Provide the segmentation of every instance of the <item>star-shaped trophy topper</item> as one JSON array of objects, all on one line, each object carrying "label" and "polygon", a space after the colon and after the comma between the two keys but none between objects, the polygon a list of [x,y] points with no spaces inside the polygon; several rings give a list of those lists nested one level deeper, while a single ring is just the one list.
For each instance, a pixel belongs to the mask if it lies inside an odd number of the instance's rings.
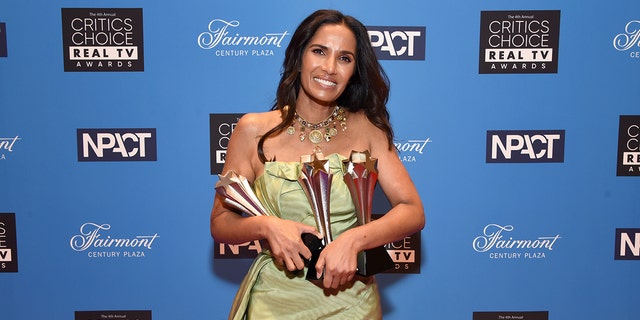
[{"label": "star-shaped trophy topper", "polygon": [[219,181],[215,186],[220,187],[224,188],[232,184],[232,183],[236,183],[239,182],[237,174],[234,171],[230,170],[225,174],[223,175],[218,173]]},{"label": "star-shaped trophy topper", "polygon": [[377,166],[377,158],[371,157],[369,150],[362,151],[358,151],[352,150],[351,154],[349,159],[343,160],[345,167],[345,171],[348,173],[354,173],[354,168],[357,164],[359,168],[363,164],[366,171],[364,174],[371,173],[376,174],[378,173]]},{"label": "star-shaped trophy topper", "polygon": [[256,196],[246,178],[241,175],[236,174],[233,170],[229,170],[224,175],[218,174],[219,180],[216,184],[215,187],[216,192],[223,197],[225,203],[241,211],[254,216],[269,215],[269,214]]},{"label": "star-shaped trophy topper", "polygon": [[314,175],[318,172],[330,173],[328,159],[327,160],[321,152],[317,152],[310,155],[304,155],[301,157],[301,161],[305,166],[307,170],[311,170],[310,175]]}]

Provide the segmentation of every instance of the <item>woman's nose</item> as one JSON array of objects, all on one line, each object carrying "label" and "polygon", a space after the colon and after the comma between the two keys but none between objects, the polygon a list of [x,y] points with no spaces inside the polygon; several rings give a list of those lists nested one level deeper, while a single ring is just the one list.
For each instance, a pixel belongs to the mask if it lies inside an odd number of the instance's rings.
[{"label": "woman's nose", "polygon": [[325,59],[323,64],[322,67],[323,71],[327,72],[328,74],[332,74],[335,72],[336,68],[336,59],[331,57],[327,57],[327,59]]}]

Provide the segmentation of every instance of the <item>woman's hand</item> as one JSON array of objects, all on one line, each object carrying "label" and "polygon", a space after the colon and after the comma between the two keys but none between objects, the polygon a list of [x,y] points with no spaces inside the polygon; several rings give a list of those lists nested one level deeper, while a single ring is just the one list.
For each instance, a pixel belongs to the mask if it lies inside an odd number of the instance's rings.
[{"label": "woman's hand", "polygon": [[324,248],[321,253],[315,267],[317,272],[318,278],[324,274],[322,282],[325,288],[331,288],[335,289],[352,281],[355,275],[357,268],[357,255],[359,251],[355,246],[353,241],[349,238],[349,231],[347,231]]},{"label": "woman's hand", "polygon": [[267,225],[265,237],[268,242],[272,255],[277,264],[285,267],[290,271],[302,270],[304,267],[304,262],[303,258],[307,260],[311,258],[311,252],[304,244],[301,237],[302,233],[310,233],[321,238],[315,227],[292,221],[273,217],[269,217]]}]

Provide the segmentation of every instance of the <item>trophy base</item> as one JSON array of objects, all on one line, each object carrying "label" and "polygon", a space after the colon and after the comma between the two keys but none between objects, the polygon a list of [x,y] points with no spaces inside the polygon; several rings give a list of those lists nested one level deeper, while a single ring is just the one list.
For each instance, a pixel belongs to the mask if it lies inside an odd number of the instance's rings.
[{"label": "trophy base", "polygon": [[385,248],[382,246],[366,250],[358,254],[358,268],[356,274],[362,276],[368,277],[388,270],[394,267],[395,265]]},{"label": "trophy base", "polygon": [[314,280],[318,280],[322,279],[322,276],[318,279],[315,267],[317,263],[320,253],[324,247],[323,241],[317,237],[313,235],[308,233],[303,233],[302,238],[303,242],[311,252],[312,256],[309,260],[305,260],[305,264],[308,268],[307,273],[305,279],[310,281]]}]

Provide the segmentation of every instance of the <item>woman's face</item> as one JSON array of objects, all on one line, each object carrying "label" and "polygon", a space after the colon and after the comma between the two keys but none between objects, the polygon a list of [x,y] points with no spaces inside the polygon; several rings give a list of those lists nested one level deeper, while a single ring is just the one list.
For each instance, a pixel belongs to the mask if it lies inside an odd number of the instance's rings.
[{"label": "woman's face", "polygon": [[329,24],[321,26],[310,40],[302,56],[302,63],[300,75],[301,87],[298,99],[309,99],[309,102],[324,105],[333,105],[340,95],[344,92],[355,69],[356,45],[355,36],[351,30],[342,24],[338,25]]}]

